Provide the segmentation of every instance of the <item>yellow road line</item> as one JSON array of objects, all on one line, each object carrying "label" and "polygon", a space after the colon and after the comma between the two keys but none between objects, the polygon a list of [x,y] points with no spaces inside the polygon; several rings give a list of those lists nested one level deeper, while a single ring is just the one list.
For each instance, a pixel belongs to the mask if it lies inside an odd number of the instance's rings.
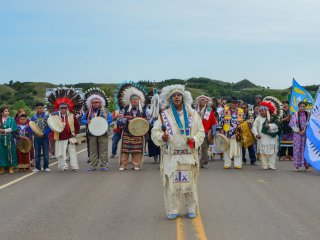
[{"label": "yellow road line", "polygon": [[182,240],[186,239],[184,237],[183,226],[183,222],[181,218],[179,216],[176,220],[177,234],[177,240]]},{"label": "yellow road line", "polygon": [[[12,181],[8,183],[1,186],[0,185],[0,190],[1,190],[9,186],[21,181],[22,180],[23,180],[35,174],[36,174],[36,172],[32,172],[28,174]],[[76,153],[78,154],[83,152],[87,150],[88,149],[85,149],[81,150],[78,152]],[[49,165],[50,167],[57,164],[57,160],[56,162],[54,162]]]},{"label": "yellow road line", "polygon": [[192,223],[196,232],[198,239],[203,240],[207,240],[206,234],[204,228],[201,216],[200,215],[199,213],[196,218],[192,219]]}]

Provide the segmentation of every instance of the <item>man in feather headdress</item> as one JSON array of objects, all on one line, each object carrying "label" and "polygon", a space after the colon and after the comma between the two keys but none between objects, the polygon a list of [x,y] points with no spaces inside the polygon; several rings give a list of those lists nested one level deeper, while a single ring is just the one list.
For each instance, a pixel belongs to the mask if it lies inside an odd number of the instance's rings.
[{"label": "man in feather headdress", "polygon": [[202,96],[197,97],[195,101],[197,106],[197,111],[201,117],[206,136],[201,146],[201,157],[200,164],[201,168],[207,168],[208,160],[208,143],[212,141],[213,136],[212,135],[212,127],[217,124],[213,109],[211,108],[212,102],[211,98],[208,97],[204,95],[200,95]]},{"label": "man in feather headdress", "polygon": [[[80,126],[78,120],[77,122],[76,114],[80,112],[83,104],[80,94],[73,89],[69,88],[57,88],[48,96],[48,100],[52,105],[48,107],[48,109],[54,111],[53,116],[56,116],[55,120],[56,119],[62,123],[63,127],[62,132],[56,132],[53,130],[54,134],[55,146],[55,154],[58,159],[58,171],[64,171],[68,169],[67,158],[67,153],[70,158],[70,163],[72,171],[78,171],[79,169],[78,161],[76,151],[75,142],[75,137],[79,132]],[[53,117],[50,115],[49,120]]]},{"label": "man in feather headdress", "polygon": [[119,87],[117,99],[118,99],[118,103],[121,109],[120,113],[118,117],[118,124],[123,127],[123,131],[121,145],[121,152],[119,166],[119,171],[125,171],[129,161],[129,157],[131,154],[132,160],[133,170],[140,170],[143,160],[144,136],[135,136],[130,133],[129,128],[129,124],[133,119],[138,118],[144,118],[148,120],[149,118],[146,111],[145,105],[146,93],[145,89],[141,86],[137,84],[132,82],[128,82],[123,84]]},{"label": "man in feather headdress", "polygon": [[252,129],[253,134],[257,140],[257,154],[260,154],[262,169],[269,169],[274,170],[276,169],[275,164],[278,147],[278,133],[281,125],[280,120],[283,114],[282,103],[278,99],[269,96],[264,98],[264,100],[260,103],[259,114],[255,120]]},{"label": "man in feather headdress", "polygon": [[185,201],[188,218],[195,218],[198,212],[197,180],[199,172],[199,161],[198,150],[204,140],[205,134],[201,119],[196,111],[191,108],[192,100],[191,93],[185,90],[185,86],[181,85],[173,85],[163,88],[160,97],[163,111],[160,115],[160,119],[156,121],[152,130],[152,141],[161,148],[161,155],[160,168],[164,190],[165,206],[168,219],[175,219],[179,216],[181,204]]},{"label": "man in feather headdress", "polygon": [[150,117],[149,124],[150,126],[148,134],[149,139],[148,140],[148,153],[149,157],[153,157],[154,159],[154,163],[158,163],[158,162],[160,159],[160,147],[154,144],[151,137],[151,131],[155,123],[159,116],[160,105],[160,101],[158,91],[154,84],[153,86],[152,95],[150,107]]},{"label": "man in feather headdress", "polygon": [[103,171],[108,171],[108,131],[99,136],[95,136],[88,130],[88,126],[90,125],[92,119],[96,117],[100,117],[106,120],[105,124],[108,126],[112,123],[112,117],[111,113],[107,110],[108,99],[105,94],[104,91],[99,88],[91,88],[85,92],[85,103],[86,111],[82,117],[81,124],[85,125],[87,126],[87,133],[89,141],[89,157],[90,161],[88,171],[94,171],[97,167],[100,159],[100,169]]}]

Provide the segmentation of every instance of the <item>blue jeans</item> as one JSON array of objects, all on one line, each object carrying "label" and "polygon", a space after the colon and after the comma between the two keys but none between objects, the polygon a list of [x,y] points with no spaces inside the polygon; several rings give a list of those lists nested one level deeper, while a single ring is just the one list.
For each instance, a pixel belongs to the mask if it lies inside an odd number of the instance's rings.
[{"label": "blue jeans", "polygon": [[[255,146],[256,145],[252,145],[248,147],[249,155],[250,159],[250,163],[253,164],[256,162]],[[247,149],[242,148],[242,160],[245,164],[246,162],[245,154],[246,152],[245,150]]]},{"label": "blue jeans", "polygon": [[117,151],[117,147],[119,142],[121,138],[121,133],[114,133],[112,139],[112,155],[116,155]]},{"label": "blue jeans", "polygon": [[36,167],[39,170],[41,170],[41,148],[42,150],[44,163],[43,168],[45,169],[49,167],[49,142],[48,137],[40,138],[35,137],[34,140],[35,155]]}]

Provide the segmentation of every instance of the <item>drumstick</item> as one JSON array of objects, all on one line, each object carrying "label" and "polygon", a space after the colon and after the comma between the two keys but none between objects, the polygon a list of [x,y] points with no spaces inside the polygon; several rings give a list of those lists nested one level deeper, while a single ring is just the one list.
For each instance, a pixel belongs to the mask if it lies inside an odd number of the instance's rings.
[{"label": "drumstick", "polygon": [[162,126],[161,124],[161,129],[164,133],[166,130],[166,124],[165,126],[162,114],[162,110],[161,107],[159,113],[161,114],[159,114]]}]

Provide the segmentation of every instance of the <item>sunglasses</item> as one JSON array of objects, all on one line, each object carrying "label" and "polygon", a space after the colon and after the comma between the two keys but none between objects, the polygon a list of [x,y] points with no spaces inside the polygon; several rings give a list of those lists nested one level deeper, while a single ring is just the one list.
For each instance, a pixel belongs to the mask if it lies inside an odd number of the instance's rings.
[{"label": "sunglasses", "polygon": [[94,101],[91,103],[100,103],[100,101]]},{"label": "sunglasses", "polygon": [[171,97],[175,97],[178,96],[179,97],[183,95],[180,93],[175,93],[171,95],[173,96]]},{"label": "sunglasses", "polygon": [[59,109],[67,109],[69,107],[59,107]]}]

